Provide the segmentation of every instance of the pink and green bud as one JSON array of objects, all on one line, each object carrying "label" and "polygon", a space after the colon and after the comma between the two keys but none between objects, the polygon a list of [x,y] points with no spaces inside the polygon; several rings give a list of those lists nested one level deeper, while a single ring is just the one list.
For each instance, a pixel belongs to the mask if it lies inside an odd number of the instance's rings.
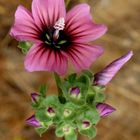
[{"label": "pink and green bud", "polygon": [[63,114],[65,118],[66,117],[67,117],[71,115],[72,113],[73,112],[69,109],[65,109]]},{"label": "pink and green bud", "polygon": [[62,129],[64,134],[67,135],[71,133],[72,129],[72,127],[68,125],[65,125]]},{"label": "pink and green bud", "polygon": [[32,115],[31,117],[26,120],[26,123],[29,125],[36,127],[40,127],[41,125],[41,124],[35,117],[35,115]]},{"label": "pink and green bud", "polygon": [[130,52],[129,52],[121,57],[117,59],[107,66],[101,71],[95,74],[94,77],[94,85],[105,86],[109,83],[116,74],[127,61],[132,57],[133,53],[131,50]]},{"label": "pink and green bud", "polygon": [[50,106],[50,107],[47,108],[47,115],[50,117],[54,117],[55,116],[55,112],[54,108]]},{"label": "pink and green bud", "polygon": [[75,98],[80,98],[80,91],[79,87],[72,87],[70,90],[70,95]]},{"label": "pink and green bud", "polygon": [[100,117],[105,117],[109,115],[115,111],[116,111],[116,109],[109,105],[104,103],[98,103],[96,106],[96,107],[100,114]]},{"label": "pink and green bud", "polygon": [[91,127],[91,122],[88,120],[84,120],[82,123],[82,127],[83,129],[87,129]]}]

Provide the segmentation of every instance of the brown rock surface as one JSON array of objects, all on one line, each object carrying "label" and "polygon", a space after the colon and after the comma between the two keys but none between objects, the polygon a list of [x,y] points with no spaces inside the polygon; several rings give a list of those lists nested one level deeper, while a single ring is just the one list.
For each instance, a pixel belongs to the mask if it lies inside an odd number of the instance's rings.
[{"label": "brown rock surface", "polygon": [[[79,0],[80,3],[86,1],[90,4],[94,19],[95,20],[100,23],[103,23],[107,25],[109,29],[106,35],[97,41],[96,40],[96,44],[100,44],[105,48],[105,52],[103,56],[93,64],[92,70],[96,72],[102,68],[114,59],[124,54],[129,50],[133,50],[134,54],[133,58],[126,64],[109,85],[106,91],[107,95],[107,102],[111,104],[118,110],[115,113],[101,121],[98,126],[98,134],[95,140],[140,140],[140,84],[140,30],[140,1],[138,0]],[[30,7],[31,0],[0,0],[0,140],[59,140],[54,135],[53,130],[49,130],[49,132],[43,135],[42,139],[36,134],[33,128],[26,125],[24,121],[28,117],[32,114],[32,109],[30,103],[30,93],[37,90],[41,83],[48,83],[50,87],[49,94],[56,92],[54,81],[50,80],[54,76],[49,73],[41,72],[28,73],[28,72],[24,70],[23,61],[24,57],[21,52],[17,47],[17,42],[9,37],[8,33],[13,21],[16,8],[20,3],[27,7]],[[74,5],[79,2],[75,0],[71,0],[70,6]],[[80,137],[79,140],[88,140],[84,137]]]}]

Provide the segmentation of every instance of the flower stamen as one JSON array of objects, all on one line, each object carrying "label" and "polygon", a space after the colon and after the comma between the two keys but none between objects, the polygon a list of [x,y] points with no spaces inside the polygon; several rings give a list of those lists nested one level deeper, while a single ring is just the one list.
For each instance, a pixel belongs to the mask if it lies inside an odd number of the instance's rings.
[{"label": "flower stamen", "polygon": [[61,19],[60,17],[56,23],[55,22],[54,28],[55,30],[53,36],[54,41],[55,41],[59,38],[59,34],[60,30],[64,30],[65,25],[65,21],[63,17]]}]

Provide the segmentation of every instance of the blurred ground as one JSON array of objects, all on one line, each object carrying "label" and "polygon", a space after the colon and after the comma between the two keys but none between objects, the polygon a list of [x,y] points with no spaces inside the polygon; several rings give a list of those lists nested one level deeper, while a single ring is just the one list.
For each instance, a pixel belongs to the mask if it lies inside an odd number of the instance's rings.
[{"label": "blurred ground", "polygon": [[[98,126],[98,134],[95,140],[140,140],[140,89],[139,85],[140,81],[140,29],[139,25],[140,21],[140,0],[79,0],[79,2],[83,2],[87,1],[91,5],[91,10],[94,16],[92,17],[99,23],[103,23],[107,25],[109,29],[108,33],[103,37],[95,43],[102,45],[105,49],[105,54],[93,65],[92,70],[96,72],[102,68],[114,59],[120,56],[125,53],[129,50],[133,50],[134,54],[133,58],[127,63],[110,84],[107,89],[107,102],[111,104],[118,110],[109,117],[106,118],[101,121]],[[21,52],[17,47],[17,42],[9,37],[8,33],[13,21],[14,15],[16,8],[20,3],[27,7],[30,7],[31,0],[0,0],[0,140],[57,140],[52,129],[41,138],[39,138],[32,127],[27,126],[24,121],[28,117],[32,114],[32,110],[30,104],[30,98],[29,96],[31,92],[36,91],[41,83],[49,83],[50,87],[49,93],[55,92],[54,81],[49,82],[52,77],[51,73],[37,72],[33,73],[29,73],[25,71],[23,65],[23,61],[24,57]],[[78,2],[78,0],[71,0],[70,7]],[[88,140],[85,138],[80,136],[79,140]]]}]

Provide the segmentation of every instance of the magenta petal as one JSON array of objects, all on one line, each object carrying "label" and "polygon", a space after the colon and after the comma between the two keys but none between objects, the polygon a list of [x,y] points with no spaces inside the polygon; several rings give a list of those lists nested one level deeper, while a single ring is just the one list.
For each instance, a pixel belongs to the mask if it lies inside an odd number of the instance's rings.
[{"label": "magenta petal", "polygon": [[36,127],[40,127],[41,125],[39,121],[35,118],[35,115],[32,115],[31,117],[26,120],[26,123],[29,125]]},{"label": "magenta petal", "polygon": [[93,62],[103,53],[103,49],[101,47],[97,46],[92,46],[85,44],[75,44],[71,47],[70,48],[70,49],[68,53],[69,57],[73,64],[75,69],[76,69],[77,72],[80,72],[82,70],[88,69],[92,63]]},{"label": "magenta petal", "polygon": [[107,27],[105,25],[97,24],[96,24],[92,22],[92,16],[90,14],[90,9],[89,5],[85,4],[80,4],[76,6],[71,10],[67,13],[66,20],[66,25],[65,29],[67,33],[71,35],[73,42],[77,42],[82,43],[91,41],[95,40],[100,37],[107,31]]},{"label": "magenta petal", "polygon": [[96,74],[95,73],[94,79],[95,77],[94,81],[94,84],[97,85],[104,86],[108,84],[115,75],[126,62],[132,57],[133,53],[131,50],[130,52],[129,52],[123,56],[117,59],[107,66],[101,71]]},{"label": "magenta petal", "polygon": [[105,117],[109,115],[115,111],[116,111],[116,109],[107,104],[103,103],[98,103],[96,107],[97,107],[97,109],[99,112],[101,117]]},{"label": "magenta petal", "polygon": [[30,12],[31,11],[29,11],[25,8],[23,6],[19,6],[16,11],[15,16],[15,22],[11,29],[10,34],[12,36],[18,40],[21,41],[33,41],[37,42],[39,41],[38,36],[39,31],[35,24],[34,25],[34,21]]},{"label": "magenta petal", "polygon": [[36,71],[52,71],[57,73],[61,75],[65,74],[67,67],[67,58],[64,53],[60,51],[56,52],[48,47],[44,44],[36,44],[31,48],[26,56],[24,64],[26,69],[31,72]]},{"label": "magenta petal", "polygon": [[32,5],[32,13],[36,24],[41,28],[43,26],[54,26],[55,22],[61,17],[64,17],[65,19],[66,12],[64,0],[33,0]]}]

